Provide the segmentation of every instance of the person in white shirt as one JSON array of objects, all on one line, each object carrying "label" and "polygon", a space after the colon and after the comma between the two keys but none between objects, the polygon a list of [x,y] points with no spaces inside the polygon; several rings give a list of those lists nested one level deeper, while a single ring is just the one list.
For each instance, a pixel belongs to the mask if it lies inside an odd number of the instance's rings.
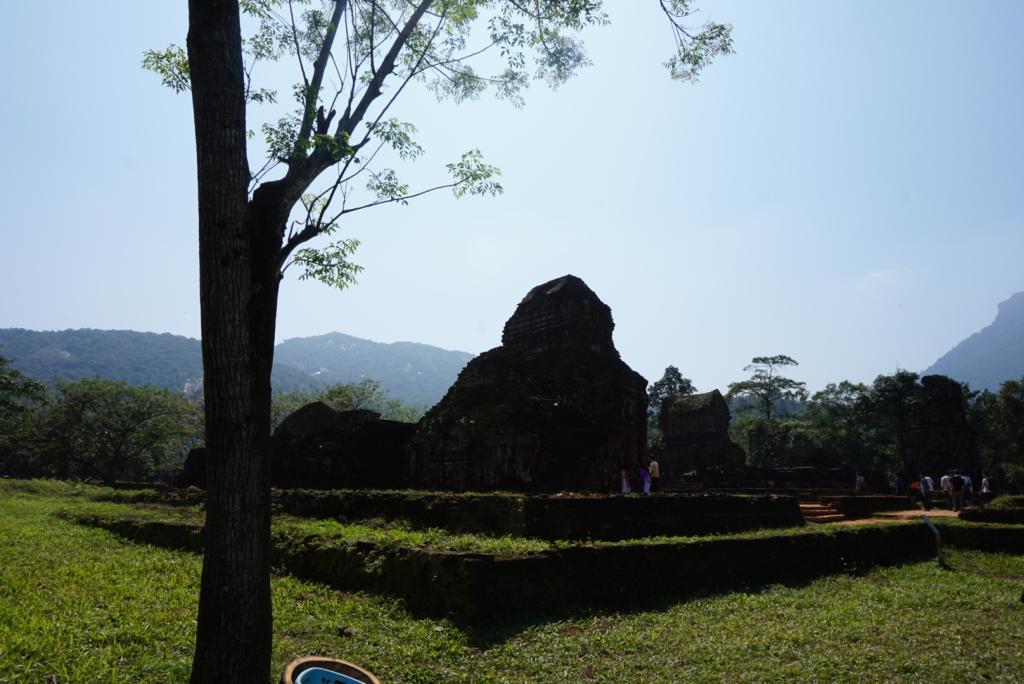
[{"label": "person in white shirt", "polygon": [[947,505],[951,508],[953,507],[952,486],[952,479],[949,473],[942,475],[940,482],[940,488],[946,500]]}]

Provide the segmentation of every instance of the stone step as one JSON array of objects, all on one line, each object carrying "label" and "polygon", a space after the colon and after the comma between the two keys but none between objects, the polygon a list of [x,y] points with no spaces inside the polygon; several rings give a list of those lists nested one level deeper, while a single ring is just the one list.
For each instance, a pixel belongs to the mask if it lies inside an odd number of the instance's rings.
[{"label": "stone step", "polygon": [[846,520],[845,516],[828,504],[823,503],[819,501],[815,502],[806,501],[799,503],[799,508],[806,522],[815,524],[836,522]]},{"label": "stone step", "polygon": [[809,517],[805,516],[806,522],[812,524],[818,524],[838,522],[847,520],[846,516],[837,513],[832,515],[826,515]]}]

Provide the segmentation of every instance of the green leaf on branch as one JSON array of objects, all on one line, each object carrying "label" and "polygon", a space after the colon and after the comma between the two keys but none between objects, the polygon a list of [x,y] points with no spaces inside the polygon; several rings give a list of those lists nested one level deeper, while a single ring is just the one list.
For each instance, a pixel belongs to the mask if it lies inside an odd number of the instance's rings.
[{"label": "green leaf on branch", "polygon": [[143,53],[142,68],[155,73],[161,78],[161,83],[177,93],[190,89],[190,69],[187,55],[184,49],[179,46],[172,44],[162,51],[154,50],[148,50]]},{"label": "green leaf on branch", "polygon": [[[264,123],[262,127],[268,153],[271,158],[286,161],[290,158],[294,148],[300,122],[297,114],[293,113],[281,118],[275,124]],[[310,143],[305,140],[306,146]]]},{"label": "green leaf on branch", "polygon": [[486,90],[489,80],[478,75],[471,66],[466,65],[448,74],[446,78],[436,79],[432,85],[435,94],[439,100],[450,99],[454,102],[459,103],[475,100]]},{"label": "green leaf on branch", "polygon": [[417,130],[413,124],[400,121],[394,117],[374,124],[368,124],[371,134],[376,136],[381,141],[387,144],[404,160],[414,160],[423,153],[423,148],[413,140],[412,136]]},{"label": "green leaf on branch", "polygon": [[592,64],[586,54],[581,41],[570,36],[554,33],[546,36],[540,36],[537,40],[542,41],[544,46],[539,58],[536,73],[537,78],[547,81],[550,87],[555,88],[569,80],[581,68]]},{"label": "green leaf on branch", "polygon": [[461,197],[466,194],[475,195],[488,195],[495,196],[503,192],[503,187],[494,178],[501,175],[500,168],[484,163],[482,154],[477,148],[463,154],[459,162],[447,164],[447,169],[456,182],[452,193],[457,197]]},{"label": "green leaf on branch", "polygon": [[247,101],[259,104],[271,104],[276,103],[277,95],[275,90],[264,88],[256,88],[247,92]]},{"label": "green leaf on branch", "polygon": [[693,6],[693,0],[661,0],[662,8],[669,20],[676,40],[677,52],[665,64],[674,80],[696,82],[699,78],[700,72],[718,56],[733,54],[732,26],[710,21],[695,29],[688,28],[682,22],[696,12]]},{"label": "green leaf on branch", "polygon": [[403,204],[408,204],[402,198],[409,194],[409,187],[399,181],[393,169],[384,169],[380,171],[373,171],[369,172],[370,179],[367,183],[367,188],[376,195],[379,200],[399,201]]},{"label": "green leaf on branch", "polygon": [[297,250],[293,255],[292,264],[303,267],[303,271],[299,276],[299,280],[313,279],[339,289],[344,289],[356,283],[356,275],[364,269],[350,260],[360,243],[357,239],[345,239],[330,244],[320,249],[308,248]]}]

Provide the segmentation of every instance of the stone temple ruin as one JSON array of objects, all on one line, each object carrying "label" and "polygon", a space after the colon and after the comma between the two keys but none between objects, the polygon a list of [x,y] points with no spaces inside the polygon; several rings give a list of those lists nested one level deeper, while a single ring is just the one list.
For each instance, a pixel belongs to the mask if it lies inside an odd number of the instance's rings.
[{"label": "stone temple ruin", "polygon": [[279,486],[314,487],[371,487],[386,488],[402,486],[403,450],[416,429],[413,424],[381,419],[377,412],[366,410],[336,411],[320,401],[304,406],[287,417],[278,427],[273,436],[272,481]]},{"label": "stone temple ruin", "polygon": [[647,381],[622,361],[612,341],[613,322],[610,308],[580,279],[569,274],[531,289],[504,327],[501,346],[481,354],[467,365],[444,398],[423,417],[407,455],[405,474],[409,482],[422,487],[463,490],[610,490],[621,466],[633,469],[645,462]]},{"label": "stone temple ruin", "polygon": [[958,382],[943,375],[929,375],[921,378],[922,391],[920,396],[914,399],[909,415],[906,441],[908,474],[915,477],[919,473],[940,473],[954,467],[972,473],[976,465],[975,432],[968,422],[962,390]]},{"label": "stone temple ruin", "polygon": [[[335,488],[369,487],[390,488],[403,486],[402,471],[404,450],[415,430],[415,425],[382,419],[377,412],[366,410],[337,411],[321,402],[313,402],[302,407],[287,417],[274,432],[272,439],[271,482],[274,487]],[[185,463],[180,485],[205,487],[206,447],[191,450]]]},{"label": "stone temple ruin", "polygon": [[[416,425],[383,420],[371,410],[338,412],[319,402],[306,405],[284,420],[273,435],[272,482],[277,487],[340,488],[379,488],[418,487],[449,490],[612,491],[619,469],[645,466],[647,381],[622,361],[612,342],[613,321],[611,311],[580,278],[568,275],[531,289],[504,327],[501,346],[481,354],[467,365],[443,399]],[[205,449],[196,449],[189,455],[180,484],[205,486]]]},{"label": "stone temple ruin", "polygon": [[746,455],[740,446],[731,441],[728,431],[731,415],[726,401],[718,389],[705,393],[666,399],[661,405],[659,415],[659,428],[662,433],[662,446],[651,451],[661,468],[663,481],[667,482],[688,471],[711,467],[743,466]]}]

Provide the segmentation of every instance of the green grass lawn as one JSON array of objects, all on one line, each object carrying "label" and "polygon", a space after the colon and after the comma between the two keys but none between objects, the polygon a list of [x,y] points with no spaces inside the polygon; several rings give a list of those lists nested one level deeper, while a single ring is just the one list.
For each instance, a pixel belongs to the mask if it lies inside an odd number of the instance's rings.
[{"label": "green grass lawn", "polygon": [[[350,659],[376,672],[386,682],[485,682],[882,681],[1024,681],[1024,557],[952,551],[949,571],[927,562],[880,569],[863,576],[831,576],[803,586],[783,586],[700,597],[642,612],[571,614],[541,621],[494,624],[466,634],[447,621],[417,618],[388,597],[336,591],[286,576],[274,577],[275,631],[274,667],[277,671],[294,656],[319,653]],[[197,555],[133,544],[105,531],[54,517],[54,511],[77,506],[82,492],[58,484],[49,489],[10,488],[0,485],[0,682],[186,682],[191,654],[200,564]]]}]

